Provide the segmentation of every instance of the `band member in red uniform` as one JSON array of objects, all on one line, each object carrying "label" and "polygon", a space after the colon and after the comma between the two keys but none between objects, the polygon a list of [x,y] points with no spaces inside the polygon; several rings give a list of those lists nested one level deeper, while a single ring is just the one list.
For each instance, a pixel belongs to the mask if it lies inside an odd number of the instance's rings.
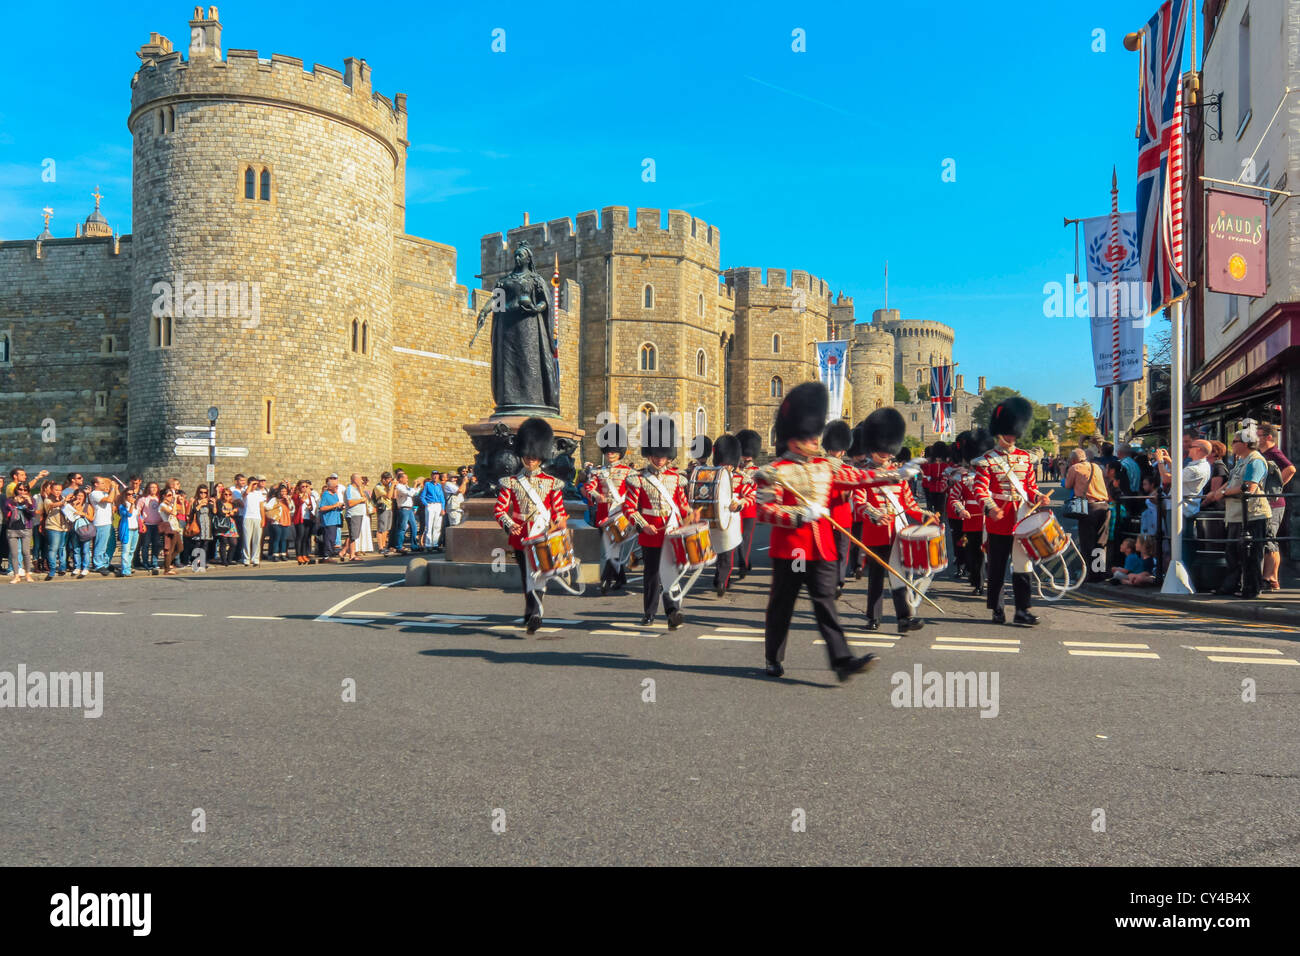
[{"label": "band member in red uniform", "polygon": [[[751,550],[757,512],[756,505],[751,503],[740,511],[742,522],[742,542],[739,549],[739,568],[735,575],[735,580],[743,580],[751,569]],[[742,429],[736,436],[740,443],[742,461],[739,469],[742,476],[751,483],[755,482],[758,468],[753,461],[762,448],[762,440],[758,432],[751,429]]]},{"label": "band member in red uniform", "polygon": [[509,535],[508,542],[520,569],[525,599],[525,618],[527,634],[532,634],[540,627],[543,617],[542,597],[545,582],[538,588],[532,579],[523,550],[523,540],[548,531],[567,527],[567,514],[563,499],[564,483],[542,471],[542,464],[554,456],[553,429],[542,418],[530,418],[521,423],[514,440],[515,453],[523,465],[517,475],[502,478],[494,512],[495,519]]},{"label": "band member in red uniform", "polygon": [[[874,482],[856,491],[854,497],[855,509],[863,520],[863,543],[882,561],[889,563],[896,533],[909,523],[934,521],[918,505],[908,483],[898,478],[889,481],[889,466],[902,447],[907,428],[900,412],[890,406],[874,410],[863,424],[864,444],[870,458],[868,475]],[[880,563],[871,560],[868,565],[867,630],[879,630],[886,572]],[[907,588],[900,582],[891,592],[900,634],[923,627],[924,621],[914,616],[907,597]]]},{"label": "band member in red uniform", "polygon": [[925,493],[926,505],[929,511],[939,513],[942,509],[944,486],[942,476],[947,464],[947,445],[940,440],[922,452],[926,462],[922,467],[922,487]]},{"label": "band member in red uniform", "polygon": [[[852,440],[847,455],[850,465],[864,471],[868,469],[868,457],[863,440],[865,420],[852,428]],[[847,560],[848,573],[859,579],[863,576],[865,556],[857,544],[851,542]],[[862,519],[852,504],[852,495],[850,500],[852,520],[850,527],[851,537],[862,540]]]},{"label": "band member in red uniform", "polygon": [[[758,472],[758,519],[772,525],[769,553],[774,564],[765,627],[766,674],[781,677],[789,627],[800,588],[807,587],[817,625],[826,646],[831,666],[841,682],[873,665],[875,654],[853,658],[837,616],[834,597],[838,575],[838,554],[828,518],[835,494],[843,490],[851,490],[867,480],[865,473],[818,455],[820,440],[824,431],[830,395],[821,382],[807,382],[790,389],[778,410],[775,424],[776,438],[787,446],[784,455]],[[804,503],[791,489],[797,490],[809,503]]]},{"label": "band member in red uniform", "polygon": [[1031,565],[1027,552],[1016,544],[1013,534],[1017,522],[1035,506],[1048,500],[1038,492],[1032,460],[1028,452],[1016,448],[1016,441],[1024,432],[1032,420],[1032,407],[1026,399],[1014,395],[1000,403],[991,413],[989,430],[996,440],[996,446],[980,458],[976,466],[976,494],[984,514],[988,564],[988,587],[986,602],[995,623],[1005,623],[1002,596],[1008,561],[1012,566],[1012,585],[1015,607],[1014,624],[1035,625],[1039,619],[1029,611],[1031,596]]},{"label": "band member in red uniform", "polygon": [[949,553],[954,557],[950,563],[952,567],[952,577],[959,580],[966,575],[964,538],[962,528],[963,520],[957,511],[957,505],[953,492],[968,471],[962,453],[963,443],[969,436],[969,431],[958,434],[953,442],[947,445],[947,463],[942,472],[943,491],[942,496],[943,502],[940,511],[944,518],[949,540]]},{"label": "band member in red uniform", "polygon": [[643,425],[641,454],[647,461],[646,466],[628,477],[624,512],[637,525],[643,557],[643,626],[652,623],[661,594],[670,629],[676,629],[685,622],[678,604],[663,587],[660,568],[665,532],[692,522],[695,518],[687,498],[685,477],[671,466],[678,453],[678,440],[674,423],[668,415],[650,415]]},{"label": "band member in red uniform", "polygon": [[[730,476],[732,493],[729,509],[733,512],[733,521],[740,522],[740,515],[746,507],[754,507],[756,498],[755,485],[740,473],[739,468],[741,458],[739,440],[734,436],[724,433],[712,444],[713,465],[726,470]],[[741,544],[724,551],[719,549],[723,536],[720,532],[712,535],[717,561],[715,566],[714,589],[717,596],[722,597],[729,586],[736,554]]]},{"label": "band member in red uniform", "polygon": [[969,467],[964,469],[959,481],[955,482],[949,492],[949,504],[962,522],[962,531],[964,538],[964,558],[967,580],[971,583],[974,595],[984,595],[983,572],[983,544],[984,512],[977,494],[977,478],[975,468],[971,463],[993,447],[994,441],[983,428],[978,428],[958,436],[957,444],[960,456]]},{"label": "band member in red uniform", "polygon": [[690,461],[685,471],[688,485],[693,481],[695,473],[699,468],[708,467],[713,447],[713,442],[707,435],[699,434],[692,439],[689,447]]},{"label": "band member in red uniform", "polygon": [[[610,423],[601,427],[597,436],[597,445],[601,448],[604,460],[602,467],[595,469],[583,487],[583,492],[594,507],[594,525],[599,528],[612,512],[621,509],[626,493],[626,480],[635,470],[626,460],[627,432],[621,425]],[[612,588],[621,589],[626,587],[626,566],[620,558],[625,552],[624,546],[610,540],[608,531],[602,531],[603,562],[600,587],[603,596]]]},{"label": "band member in red uniform", "polygon": [[[821,443],[827,458],[842,464],[853,440],[852,431],[848,423],[841,419],[828,423],[823,434]],[[852,490],[845,489],[833,495],[830,516],[832,520],[842,528],[850,529],[853,521]],[[837,599],[841,596],[847,577],[849,550],[849,539],[842,531],[832,529],[836,543],[838,559],[838,574],[836,592]]]}]

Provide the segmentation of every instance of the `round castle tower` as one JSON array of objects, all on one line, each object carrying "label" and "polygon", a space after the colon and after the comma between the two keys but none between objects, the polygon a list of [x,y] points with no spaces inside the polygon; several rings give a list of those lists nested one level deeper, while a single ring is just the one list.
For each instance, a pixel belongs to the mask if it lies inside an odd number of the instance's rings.
[{"label": "round castle tower", "polygon": [[859,422],[877,408],[892,406],[894,402],[895,340],[891,333],[865,323],[854,327],[849,364],[849,373],[853,399],[853,423]]},{"label": "round castle tower", "polygon": [[873,312],[873,325],[891,334],[894,340],[894,368],[895,380],[907,387],[914,396],[918,388],[929,385],[929,370],[932,365],[951,365],[955,339],[955,331],[945,324],[928,320],[902,320],[898,309],[878,309]]},{"label": "round castle tower", "polygon": [[175,456],[176,425],[204,425],[208,406],[219,407],[218,444],[248,447],[248,458],[218,461],[219,478],[238,472],[319,480],[329,472],[378,474],[392,465],[393,394],[392,344],[393,234],[403,229],[406,97],[394,104],[372,92],[366,62],[348,58],[343,73],[318,65],[306,74],[301,60],[277,55],[263,62],[255,51],[231,50],[223,60],[217,8],[193,11],[188,61],[157,33],[138,53],[143,63],[133,79],[129,126],[133,142],[133,250],[130,339],[129,463],[133,471],[181,477],[187,490],[204,474],[205,458]]}]

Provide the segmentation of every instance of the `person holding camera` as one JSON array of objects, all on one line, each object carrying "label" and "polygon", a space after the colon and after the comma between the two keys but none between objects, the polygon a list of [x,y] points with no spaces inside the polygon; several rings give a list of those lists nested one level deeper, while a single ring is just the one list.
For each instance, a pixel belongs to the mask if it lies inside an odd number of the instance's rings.
[{"label": "person holding camera", "polygon": [[36,505],[31,495],[27,480],[19,480],[14,483],[4,503],[3,516],[5,532],[9,548],[11,577],[10,583],[35,580],[28,571],[32,568],[32,544]]},{"label": "person holding camera", "polygon": [[1227,552],[1227,575],[1215,594],[1232,596],[1240,586],[1242,599],[1258,598],[1263,582],[1262,564],[1268,524],[1272,509],[1261,487],[1267,473],[1267,462],[1257,449],[1258,435],[1255,422],[1247,420],[1242,428],[1234,434],[1232,446],[1235,463],[1227,484],[1206,495],[1204,502],[1224,501],[1228,543]]}]

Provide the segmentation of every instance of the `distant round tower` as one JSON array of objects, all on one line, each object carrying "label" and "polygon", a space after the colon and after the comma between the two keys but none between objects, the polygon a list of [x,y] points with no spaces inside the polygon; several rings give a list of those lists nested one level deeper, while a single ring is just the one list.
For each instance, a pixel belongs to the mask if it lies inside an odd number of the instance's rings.
[{"label": "distant round tower", "polygon": [[850,379],[853,389],[853,423],[859,422],[877,408],[894,405],[894,385],[895,353],[894,338],[890,333],[865,323],[854,327],[850,358]]},{"label": "distant round tower", "polygon": [[929,385],[929,368],[935,365],[951,365],[955,340],[955,331],[945,324],[927,320],[901,320],[899,310],[881,309],[873,312],[873,325],[890,333],[895,341],[894,372],[896,381],[904,385],[914,396],[918,388]]},{"label": "distant round tower", "polygon": [[317,65],[307,74],[300,59],[276,55],[263,62],[255,51],[231,50],[223,60],[217,7],[193,11],[188,61],[157,33],[140,49],[128,124],[133,140],[133,262],[130,352],[129,462],[133,471],[181,477],[188,490],[203,473],[204,458],[175,456],[175,425],[203,425],[209,405],[219,407],[218,443],[249,448],[247,459],[220,459],[217,474],[272,472],[271,478],[305,476],[318,482],[331,471],[377,474],[392,466],[393,395],[392,342],[393,234],[403,229],[406,98],[393,103],[372,92],[366,62],[348,58],[343,72]]}]

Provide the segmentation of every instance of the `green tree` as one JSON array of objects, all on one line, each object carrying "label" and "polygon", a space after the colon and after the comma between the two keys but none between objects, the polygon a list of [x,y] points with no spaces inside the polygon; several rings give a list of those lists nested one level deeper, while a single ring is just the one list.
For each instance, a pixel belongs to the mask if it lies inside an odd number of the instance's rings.
[{"label": "green tree", "polygon": [[1092,436],[1097,433],[1097,423],[1089,403],[1085,400],[1081,400],[1076,404],[1069,420],[1066,434],[1070,441],[1077,445],[1082,444],[1083,440]]},{"label": "green tree", "polygon": [[972,413],[972,427],[988,428],[992,411],[999,403],[1007,398],[1020,395],[1018,391],[1005,386],[994,386],[986,390],[980,402]]},{"label": "green tree", "polygon": [[922,402],[930,401],[930,392],[928,384],[920,386],[917,390],[917,401]]},{"label": "green tree", "polygon": [[894,400],[896,403],[900,402],[905,403],[911,401],[911,396],[909,391],[906,386],[901,383],[896,383],[894,390]]}]

